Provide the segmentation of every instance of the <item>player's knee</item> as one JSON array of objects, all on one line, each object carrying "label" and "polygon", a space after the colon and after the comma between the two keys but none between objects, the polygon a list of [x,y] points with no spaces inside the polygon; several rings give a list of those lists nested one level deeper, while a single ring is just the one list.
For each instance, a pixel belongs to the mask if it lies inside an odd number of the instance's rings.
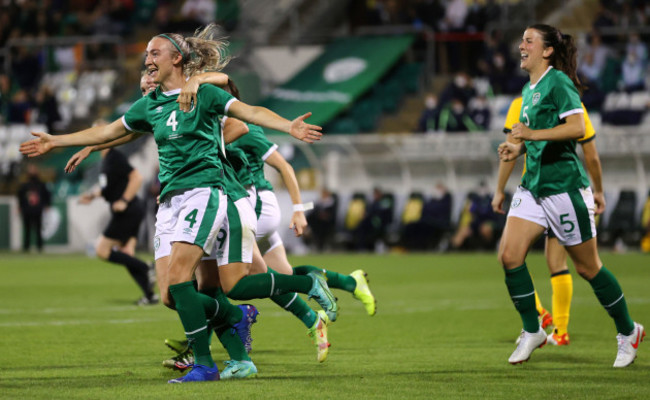
[{"label": "player's knee", "polygon": [[110,256],[111,249],[107,247],[100,244],[99,244],[95,246],[95,250],[97,257],[104,260],[108,260]]},{"label": "player's knee", "polygon": [[161,291],[161,300],[164,305],[168,308],[175,310],[175,303],[168,289],[163,291]]},{"label": "player's knee", "polygon": [[499,262],[506,268],[513,268],[523,264],[525,257],[509,248],[503,248],[499,253],[498,258]]},{"label": "player's knee", "polygon": [[577,273],[584,279],[589,280],[593,279],[598,272],[599,268],[595,266],[590,266],[583,264],[574,262],[574,265]]}]

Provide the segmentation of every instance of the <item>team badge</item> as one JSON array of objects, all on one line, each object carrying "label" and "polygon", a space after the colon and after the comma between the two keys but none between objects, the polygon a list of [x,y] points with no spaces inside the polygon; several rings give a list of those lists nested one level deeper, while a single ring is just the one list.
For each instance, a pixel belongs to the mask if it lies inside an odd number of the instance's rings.
[{"label": "team badge", "polygon": [[160,238],[159,236],[155,236],[154,239],[154,250],[157,251],[159,249],[160,245]]},{"label": "team badge", "polygon": [[537,92],[533,94],[532,102],[534,106],[536,104],[539,102],[541,95],[539,92]]},{"label": "team badge", "polygon": [[521,204],[521,200],[520,198],[516,198],[512,200],[511,208],[515,208],[519,206]]}]

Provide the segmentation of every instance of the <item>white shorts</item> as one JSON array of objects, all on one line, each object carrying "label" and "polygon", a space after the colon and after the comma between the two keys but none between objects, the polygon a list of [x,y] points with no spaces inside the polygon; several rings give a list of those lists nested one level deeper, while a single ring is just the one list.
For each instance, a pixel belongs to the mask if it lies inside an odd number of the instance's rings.
[{"label": "white shorts", "polygon": [[[278,230],[281,220],[281,213],[277,198],[273,191],[267,190],[257,192],[258,198],[258,202],[261,202],[261,209],[258,213],[258,228],[256,236],[258,246],[263,256],[274,248],[283,244],[281,237]],[[256,208],[259,209],[259,203]]]},{"label": "white shorts", "polygon": [[166,201],[160,204],[156,217],[154,244],[155,260],[171,255],[171,247],[173,242],[187,242],[201,247],[205,252],[209,254],[214,245],[219,230],[226,216],[227,208],[227,197],[220,188],[194,188],[173,196]]},{"label": "white shorts", "polygon": [[526,188],[518,187],[513,197],[508,215],[508,217],[516,217],[533,222],[547,229],[550,228],[562,245],[571,246],[582,243],[596,236],[595,219],[595,206],[592,192],[590,188],[577,189],[572,191],[544,197],[536,198]]},{"label": "white shorts", "polygon": [[256,215],[247,197],[233,202],[228,198],[227,215],[222,226],[217,235],[212,251],[209,256],[203,257],[202,260],[216,260],[218,266],[226,265],[234,262],[248,263],[252,263],[253,247],[255,242],[256,222]]}]

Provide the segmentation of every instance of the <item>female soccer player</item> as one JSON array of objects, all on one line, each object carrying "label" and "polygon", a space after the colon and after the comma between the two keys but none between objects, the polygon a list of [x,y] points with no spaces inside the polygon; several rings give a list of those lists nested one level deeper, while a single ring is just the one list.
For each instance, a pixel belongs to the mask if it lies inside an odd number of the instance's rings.
[{"label": "female soccer player", "polygon": [[[545,245],[545,255],[549,271],[551,275],[552,295],[552,316],[543,306],[536,291],[535,297],[536,307],[543,329],[552,324],[554,325],[553,331],[547,337],[548,343],[561,346],[570,344],[568,329],[571,302],[573,290],[573,281],[568,269],[566,251],[549,230]],[[584,105],[582,105],[585,122],[585,136],[577,141],[582,147],[585,158],[585,163],[593,184],[593,193],[596,215],[601,214],[605,208],[605,201],[602,183],[602,173],[600,160],[595,142],[595,131]],[[498,213],[504,214],[503,204],[505,197],[505,185],[516,163],[500,161],[498,173],[497,186],[492,202],[493,210]],[[522,98],[518,97],[512,101],[507,114],[504,129],[507,141],[516,143],[520,141],[512,138],[511,132],[514,124],[518,122],[521,111]]]},{"label": "female soccer player", "polygon": [[626,367],[634,361],[639,343],[645,335],[644,328],[630,318],[623,293],[614,275],[603,266],[597,252],[594,216],[594,200],[587,177],[575,152],[575,141],[585,135],[584,119],[578,91],[580,84],[576,74],[576,48],[572,38],[551,26],[539,24],[525,29],[519,49],[521,54],[520,67],[529,73],[530,81],[522,91],[523,100],[520,122],[513,126],[512,137],[524,141],[518,144],[507,142],[502,143],[498,150],[501,160],[511,161],[525,152],[527,169],[513,198],[499,250],[499,259],[505,270],[507,288],[523,323],[519,344],[508,360],[512,365],[527,361],[535,349],[547,343],[547,335],[539,325],[534,297],[535,290],[525,262],[526,255],[533,242],[549,227],[571,257],[578,273],[590,283],[599,301],[613,319],[617,329],[618,351],[613,367]]},{"label": "female soccer player", "polygon": [[[159,149],[161,192],[161,205],[157,215],[155,244],[157,264],[168,263],[169,290],[195,354],[195,365],[187,375],[169,383],[217,380],[220,374],[209,352],[206,318],[215,307],[214,299],[196,292],[191,280],[195,269],[203,254],[211,252],[229,210],[223,177],[223,167],[218,155],[221,139],[214,121],[220,115],[233,115],[239,119],[289,133],[293,136],[310,143],[321,138],[320,127],[304,123],[309,113],[289,121],[262,107],[253,107],[238,101],[218,88],[206,86],[200,90],[195,107],[188,113],[181,112],[175,100],[187,77],[198,70],[221,70],[227,61],[221,57],[224,44],[212,39],[214,26],[210,25],[196,36],[186,38],[177,34],[165,34],[152,37],[147,46],[145,64],[147,71],[159,85],[155,92],[137,101],[121,119],[103,127],[98,127],[67,135],[52,136],[45,133],[32,133],[39,138],[21,144],[21,151],[28,156],[38,156],[58,147],[103,144],[119,138],[131,132],[153,132]],[[314,274],[308,277],[284,276],[275,278],[269,274],[248,276],[248,265],[243,262],[229,265],[219,271],[222,286],[228,295],[237,299],[264,298],[273,293],[297,292],[311,294],[328,312],[337,313],[336,305],[322,275]],[[254,234],[249,225],[241,226],[240,234],[229,242],[245,250],[245,239]],[[231,224],[246,218],[236,213],[228,215]]]}]

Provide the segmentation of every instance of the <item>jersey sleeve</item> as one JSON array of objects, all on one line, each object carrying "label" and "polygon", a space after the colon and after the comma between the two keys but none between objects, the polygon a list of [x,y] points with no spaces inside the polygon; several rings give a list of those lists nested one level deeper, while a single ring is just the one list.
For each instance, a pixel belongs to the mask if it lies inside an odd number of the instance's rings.
[{"label": "jersey sleeve", "polygon": [[514,124],[519,122],[519,118],[521,111],[522,101],[522,97],[517,97],[512,101],[508,110],[503,130],[504,133],[510,133]]},{"label": "jersey sleeve", "polygon": [[248,124],[249,128],[249,133],[243,136],[240,140],[244,140],[240,143],[245,149],[246,152],[250,152],[264,161],[279,147],[268,139],[261,128],[254,125]]},{"label": "jersey sleeve", "polygon": [[122,121],[126,129],[133,132],[148,133],[153,132],[153,128],[147,119],[147,109],[148,97],[143,97],[135,102],[122,117]]},{"label": "jersey sleeve", "polygon": [[578,140],[578,142],[583,143],[585,143],[595,139],[595,130],[591,122],[587,111],[584,105],[585,104],[582,104],[583,112],[585,123],[585,136],[582,138]]},{"label": "jersey sleeve", "polygon": [[215,112],[220,115],[226,115],[230,106],[233,102],[238,101],[236,98],[224,90],[213,85],[200,85],[197,95],[199,102],[204,102],[208,105],[208,109]]},{"label": "jersey sleeve", "polygon": [[556,75],[558,78],[557,82],[553,87],[551,94],[553,101],[557,107],[558,118],[562,120],[571,115],[576,114],[583,114],[583,109],[578,91],[572,81],[563,72]]}]

